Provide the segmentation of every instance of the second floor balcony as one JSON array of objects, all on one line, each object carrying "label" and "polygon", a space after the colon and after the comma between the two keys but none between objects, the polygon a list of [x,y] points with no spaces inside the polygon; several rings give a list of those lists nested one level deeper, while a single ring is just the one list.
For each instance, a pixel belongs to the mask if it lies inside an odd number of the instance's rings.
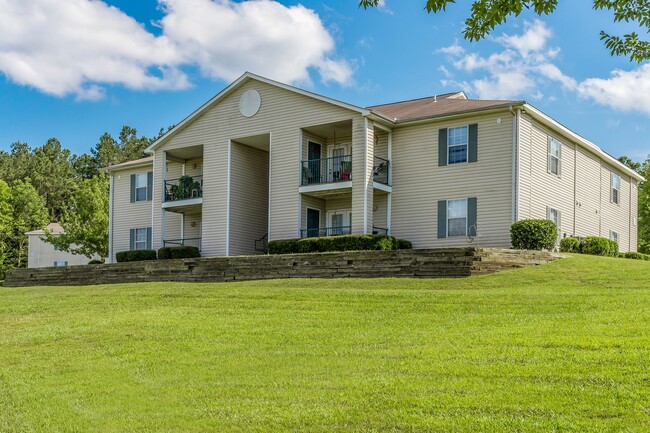
[{"label": "second floor balcony", "polygon": [[352,159],[351,155],[342,155],[325,158],[313,159],[301,161],[301,186],[337,182],[348,181],[352,180]]},{"label": "second floor balcony", "polygon": [[203,176],[182,176],[176,179],[164,180],[164,202],[170,202],[203,198],[202,197],[203,193]]}]

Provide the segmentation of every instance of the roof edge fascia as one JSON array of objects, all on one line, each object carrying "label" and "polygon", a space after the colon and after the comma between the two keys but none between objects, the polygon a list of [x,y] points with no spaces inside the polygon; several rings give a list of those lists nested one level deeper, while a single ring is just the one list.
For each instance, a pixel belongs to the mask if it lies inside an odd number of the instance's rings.
[{"label": "roof edge fascia", "polygon": [[545,125],[560,131],[566,136],[572,139],[580,145],[616,167],[631,177],[640,182],[647,180],[638,173],[608,154],[598,146],[585,138],[576,133],[541,111],[530,104],[526,103],[524,107],[527,113],[531,113],[531,116]]},{"label": "roof edge fascia", "polygon": [[235,90],[247,80],[252,79],[299,94],[347,109],[358,112],[363,116],[367,116],[372,113],[370,110],[350,104],[293,86],[266,78],[250,72],[245,73],[189,115],[173,128],[166,133],[145,149],[145,153],[154,153],[154,150],[165,141],[170,138],[186,126],[193,120],[214,104]]}]

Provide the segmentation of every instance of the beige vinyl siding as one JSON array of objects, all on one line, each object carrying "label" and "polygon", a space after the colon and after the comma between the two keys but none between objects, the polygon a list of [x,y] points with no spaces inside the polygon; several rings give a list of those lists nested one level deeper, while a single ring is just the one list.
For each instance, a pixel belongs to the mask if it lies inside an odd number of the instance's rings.
[{"label": "beige vinyl siding", "polygon": [[600,162],[599,158],[581,147],[576,146],[576,182],[575,186],[576,206],[576,214],[575,235],[580,236],[598,236],[600,233],[600,186]]},{"label": "beige vinyl siding", "polygon": [[265,151],[235,142],[233,142],[231,152],[231,170],[230,239],[230,255],[242,255],[259,254],[255,249],[255,240],[262,238],[268,231],[268,199],[269,195],[268,182],[269,153]]},{"label": "beige vinyl siding", "polygon": [[384,159],[388,159],[388,133],[379,129],[375,129],[375,141],[374,156],[376,156]]},{"label": "beige vinyl siding", "polygon": [[[620,251],[636,250],[636,228],[632,224],[632,220],[636,215],[636,197],[630,200],[631,179],[614,168],[589,150],[550,129],[544,127],[530,117],[522,115],[520,127],[520,187],[518,201],[518,219],[537,218],[546,218],[546,206],[552,207],[561,211],[561,234],[580,236],[601,236],[609,238],[611,230],[618,232]],[[548,137],[554,137],[562,143],[561,166],[561,173],[559,177],[548,172]],[[611,171],[616,171],[620,177],[620,205],[611,203]]]},{"label": "beige vinyl siding", "polygon": [[[47,243],[42,235],[33,234],[28,236],[28,268],[53,267],[55,262],[68,262],[68,266],[77,265],[86,265],[91,259],[82,255],[78,255],[63,251],[55,250],[54,245]],[[100,256],[94,255],[92,259],[100,260]]]},{"label": "beige vinyl siding", "polygon": [[[477,197],[477,220],[479,228],[478,244],[491,247],[510,247],[509,230],[512,218],[512,115],[506,111],[499,114],[476,116],[462,120],[426,123],[394,129],[392,139],[393,184],[392,189],[392,224],[391,231],[394,236],[412,241],[414,248],[424,248],[468,245],[465,237],[437,239],[437,201],[460,198]],[[469,164],[457,164],[438,167],[438,129],[465,125],[478,122],[478,162]]]},{"label": "beige vinyl siding", "polygon": [[[130,196],[131,174],[147,173],[153,170],[150,166],[142,166],[135,168],[113,172],[113,185],[112,198],[113,202],[112,253],[112,261],[114,262],[116,253],[122,251],[126,251],[130,249],[130,229],[151,227],[152,223],[152,201],[130,202]],[[156,180],[154,175],[153,191],[155,197],[156,191]]]},{"label": "beige vinyl siding", "polygon": [[[548,217],[547,208],[552,208],[561,211],[559,233],[562,234],[572,235],[574,231],[574,204],[575,148],[574,144],[555,134],[522,114],[521,123],[526,132],[520,139],[520,159],[521,179],[519,219],[544,219]],[[548,169],[548,147],[550,138],[558,140],[561,144],[560,175],[550,173]]]},{"label": "beige vinyl siding", "polygon": [[[200,213],[189,213],[185,214],[184,221],[184,230],[183,237],[186,239],[190,239],[201,238],[201,227],[202,217]],[[194,242],[187,245],[195,246]]]},{"label": "beige vinyl siding", "polygon": [[373,201],[374,205],[373,214],[373,222],[374,226],[382,228],[387,228],[387,212],[388,194],[379,191],[375,191]]},{"label": "beige vinyl siding", "polygon": [[[610,238],[610,231],[614,231],[618,233],[619,250],[626,252],[630,250],[630,232],[632,229],[630,215],[630,178],[615,169],[609,165],[603,164],[600,171],[601,199],[601,221],[600,236]],[[611,199],[611,177],[612,171],[620,176],[619,204],[613,203]]]},{"label": "beige vinyl siding", "polygon": [[[156,167],[160,166],[158,159],[163,150],[203,144],[204,181],[203,212],[203,254],[209,256],[226,254],[226,227],[228,152],[228,140],[271,133],[271,190],[270,199],[271,229],[269,235],[270,240],[296,237],[299,232],[297,217],[299,200],[300,150],[300,129],[312,125],[330,123],[361,117],[359,113],[251,79],[243,84],[195,119],[183,129],[165,141],[156,152]],[[239,101],[242,94],[249,89],[255,89],[261,94],[261,109],[251,118],[243,117],[239,111]],[[155,217],[154,233],[160,229],[160,200],[154,203]]]},{"label": "beige vinyl siding", "polygon": [[372,176],[374,148],[374,128],[372,122],[360,117],[354,119],[353,124],[352,163],[352,207],[351,230],[353,234],[372,233],[373,199]]}]

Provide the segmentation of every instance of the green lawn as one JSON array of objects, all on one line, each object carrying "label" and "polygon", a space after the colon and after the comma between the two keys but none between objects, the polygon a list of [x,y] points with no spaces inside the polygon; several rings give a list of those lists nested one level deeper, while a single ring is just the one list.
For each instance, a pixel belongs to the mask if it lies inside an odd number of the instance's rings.
[{"label": "green lawn", "polygon": [[393,279],[284,280],[238,283],[204,284],[167,283],[55,288],[0,288],[0,432],[207,432],[344,431],[589,432],[650,431],[650,262],[576,256],[543,266],[466,279],[415,280]]}]

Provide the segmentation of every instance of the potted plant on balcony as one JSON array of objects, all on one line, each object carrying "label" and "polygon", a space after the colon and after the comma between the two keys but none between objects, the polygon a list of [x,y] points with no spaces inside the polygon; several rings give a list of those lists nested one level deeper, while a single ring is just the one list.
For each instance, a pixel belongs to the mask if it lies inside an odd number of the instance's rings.
[{"label": "potted plant on balcony", "polygon": [[202,189],[200,181],[196,181],[190,176],[184,175],[179,178],[176,184],[171,186],[171,193],[173,200],[179,200],[193,198],[197,198],[202,196]]}]

